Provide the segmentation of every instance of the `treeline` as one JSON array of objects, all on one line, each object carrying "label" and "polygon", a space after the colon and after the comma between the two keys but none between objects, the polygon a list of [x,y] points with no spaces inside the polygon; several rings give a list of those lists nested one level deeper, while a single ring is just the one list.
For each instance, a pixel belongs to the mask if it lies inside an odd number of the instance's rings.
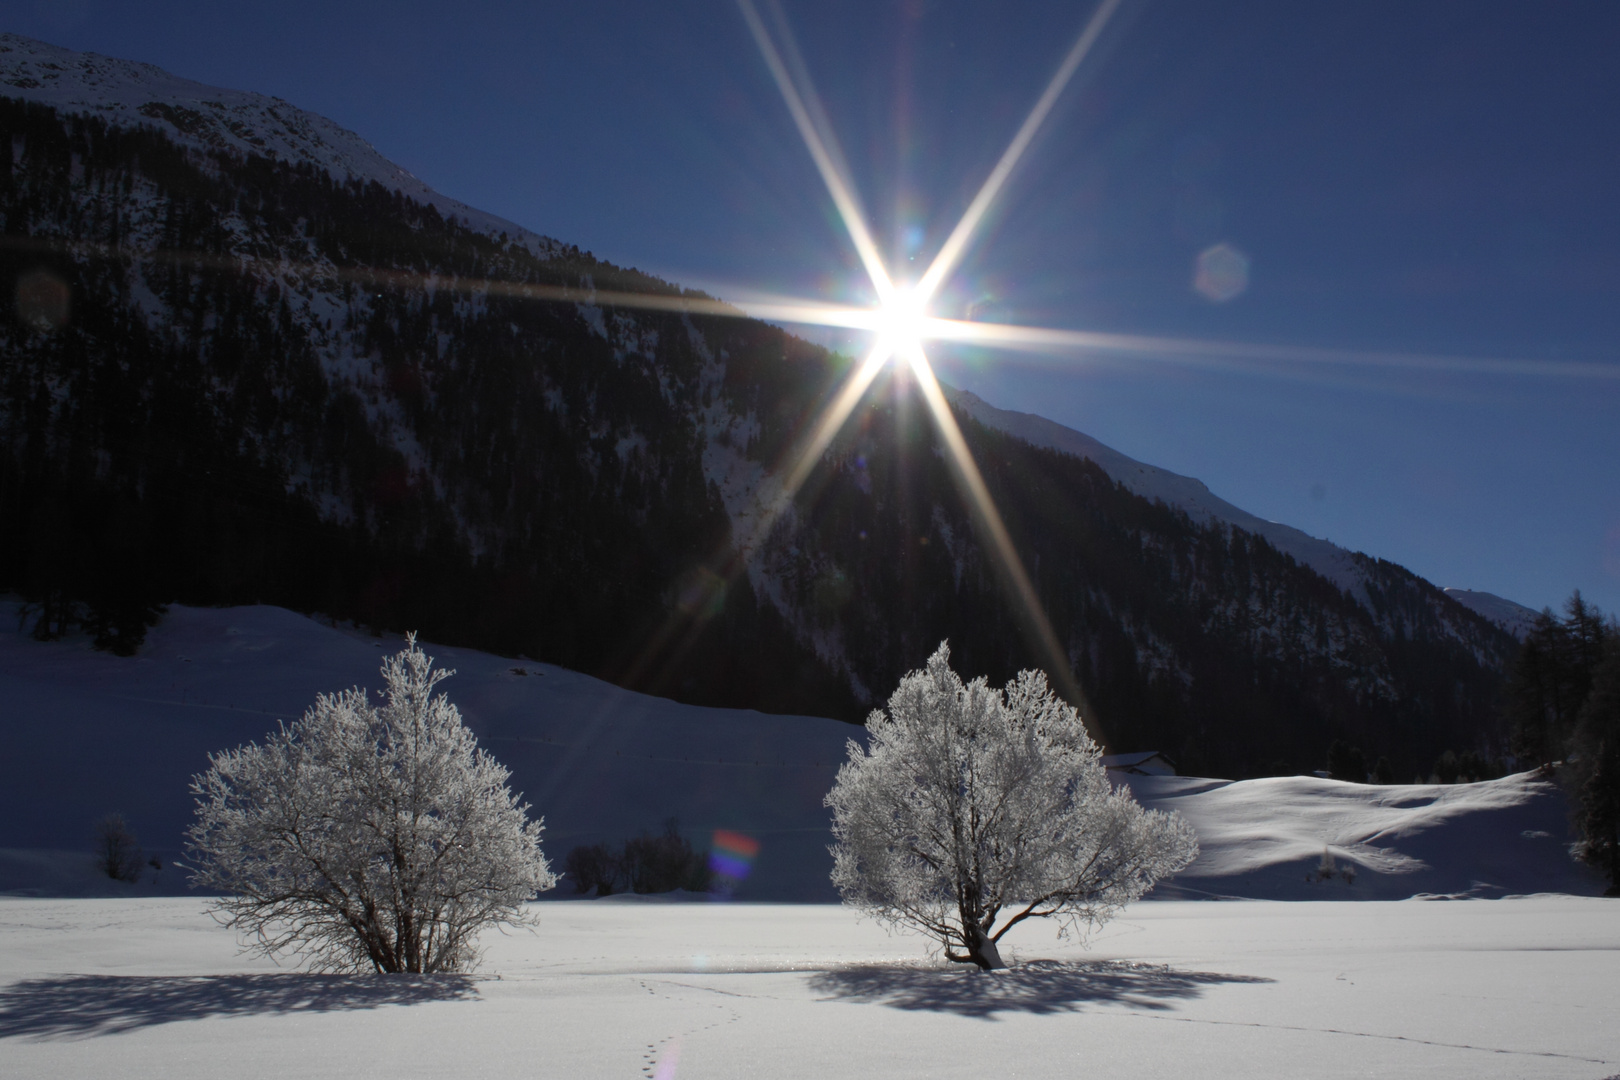
[{"label": "treeline", "polygon": [[580,845],[570,850],[565,862],[564,876],[572,883],[575,893],[605,896],[623,892],[643,894],[677,891],[708,892],[713,880],[708,852],[698,852],[681,833],[677,821],[671,819],[665,823],[664,833],[656,835],[646,832],[625,841],[621,848],[615,849],[605,844]]},{"label": "treeline", "polygon": [[1573,815],[1580,834],[1577,853],[1610,877],[1610,895],[1620,895],[1620,624],[1583,599],[1577,590],[1565,605],[1563,617],[1544,610],[1526,639],[1508,685],[1508,717],[1511,724],[1514,751],[1523,763],[1553,763],[1571,794]]},{"label": "treeline", "polygon": [[[1499,779],[1508,773],[1508,760],[1494,758],[1474,747],[1460,753],[1450,749],[1442,751],[1426,778],[1421,771],[1413,777],[1413,782],[1449,785]],[[1335,740],[1327,750],[1327,778],[1348,782],[1390,785],[1401,782],[1389,757],[1383,754],[1369,767],[1367,754],[1359,747],[1342,740]]]}]

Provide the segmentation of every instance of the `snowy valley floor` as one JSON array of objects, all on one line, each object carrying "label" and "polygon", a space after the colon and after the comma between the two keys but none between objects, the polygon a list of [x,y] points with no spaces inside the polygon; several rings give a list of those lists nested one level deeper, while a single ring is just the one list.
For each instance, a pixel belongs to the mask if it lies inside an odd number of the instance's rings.
[{"label": "snowy valley floor", "polygon": [[1364,902],[1167,901],[1138,903],[1081,949],[1036,926],[1013,938],[1014,969],[988,976],[933,965],[920,938],[893,935],[837,906],[651,902],[626,898],[539,906],[535,932],[487,936],[484,971],[470,977],[321,977],[239,956],[233,934],[214,925],[197,899],[0,899],[0,1076],[9,1077],[812,1077],[1568,1077],[1594,1080],[1620,1075],[1620,903],[1586,897],[1539,896],[1504,900]]}]

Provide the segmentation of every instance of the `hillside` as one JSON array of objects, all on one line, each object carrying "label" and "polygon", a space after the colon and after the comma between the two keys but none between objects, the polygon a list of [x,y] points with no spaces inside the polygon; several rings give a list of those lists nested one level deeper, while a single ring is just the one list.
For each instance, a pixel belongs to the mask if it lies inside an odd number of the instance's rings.
[{"label": "hillside", "polygon": [[12,33],[0,33],[0,82],[8,94],[66,112],[88,114],[120,127],[145,127],[161,132],[174,144],[204,153],[222,152],[238,156],[259,155],[290,165],[307,165],[338,178],[378,184],[492,236],[505,234],[542,253],[555,244],[512,223],[444,196],[386,158],[359,135],[279,98],[202,84],[176,76],[150,64],[65,49]]},{"label": "hillside", "polygon": [[[359,139],[255,96],[216,95],[135,64],[41,54],[8,38],[14,98],[0,99],[0,280],[22,300],[0,323],[0,586],[28,598],[33,628],[46,636],[82,627],[113,651],[134,649],[162,604],[274,604],[510,656],[525,655],[684,702],[858,719],[944,637],[963,666],[999,680],[1041,660],[903,380],[882,379],[791,502],[779,498],[778,474],[850,362],[699,295],[568,247],[481,223],[382,168]],[[1444,748],[1501,752],[1496,697],[1517,643],[1504,629],[1396,565],[1315,542],[1133,481],[1107,449],[1010,432],[962,395],[957,413],[1083,694],[1087,717],[1112,749],[1161,748],[1189,771],[1242,777],[1317,768],[1336,737],[1390,757],[1399,775],[1426,771]],[[163,110],[214,100],[225,112],[193,132]],[[658,310],[612,302],[626,292],[657,300]],[[306,129],[347,156],[325,160]]]},{"label": "hillside", "polygon": [[[260,738],[279,722],[296,719],[319,692],[380,685],[376,665],[401,642],[326,625],[278,608],[170,609],[135,658],[92,650],[85,640],[39,643],[15,630],[15,605],[0,605],[0,737],[7,749],[0,768],[0,892],[146,894],[184,891],[183,872],[174,863],[192,808],[188,778],[206,767],[208,754]],[[619,841],[675,817],[700,848],[719,827],[752,835],[762,845],[741,899],[832,901],[829,815],[821,804],[856,729],[834,721],[688,706],[627,691],[555,666],[430,645],[427,651],[458,674],[442,685],[480,739],[513,773],[512,784],[546,821],[545,850],[558,862],[576,844]],[[1295,776],[1235,782],[1184,777],[1128,777],[1133,792],[1148,806],[1182,812],[1199,833],[1203,853],[1193,866],[1157,891],[1163,897],[1243,896],[1265,899],[1397,899],[1416,895],[1599,894],[1602,884],[1569,856],[1566,802],[1554,784],[1520,775],[1482,784],[1374,786]],[[87,870],[88,837],[96,819],[119,810],[167,869],[134,889],[93,878]],[[1337,873],[1322,881],[1317,874],[1325,849],[1333,852]]]}]

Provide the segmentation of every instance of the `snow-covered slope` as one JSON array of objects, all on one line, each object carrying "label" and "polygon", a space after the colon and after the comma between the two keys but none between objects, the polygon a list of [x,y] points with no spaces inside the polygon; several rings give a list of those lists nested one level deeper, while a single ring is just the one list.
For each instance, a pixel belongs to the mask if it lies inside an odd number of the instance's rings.
[{"label": "snow-covered slope", "polygon": [[[173,859],[191,814],[188,778],[207,767],[207,754],[259,739],[280,722],[297,719],[318,694],[357,685],[377,689],[379,658],[402,642],[334,628],[277,607],[171,608],[137,657],[121,659],[91,649],[86,641],[41,644],[17,631],[16,604],[0,603],[0,850],[0,878],[0,889],[82,893],[99,884],[82,871],[91,828],[107,812],[122,812],[147,849]],[[832,899],[827,811],[821,805],[854,727],[831,720],[689,706],[630,692],[559,667],[430,645],[427,651],[458,674],[441,685],[482,741],[513,773],[512,783],[546,820],[545,850],[558,863],[575,844],[620,841],[674,817],[700,847],[717,827],[749,834],[761,842],[758,859],[739,896],[766,899]]]},{"label": "snow-covered slope", "polygon": [[91,114],[118,125],[156,127],[180,144],[200,149],[270,156],[291,163],[308,162],[342,180],[374,181],[491,235],[502,233],[542,255],[555,243],[513,223],[444,196],[386,158],[361,137],[326,118],[265,95],[216,87],[177,77],[153,65],[64,49],[16,34],[0,33],[0,94],[53,106],[61,111]]},{"label": "snow-covered slope", "polygon": [[1493,622],[1522,641],[1533,627],[1538,613],[1530,608],[1488,592],[1448,587],[1442,590],[1454,600]]},{"label": "snow-covered slope", "polygon": [[[97,886],[85,869],[88,832],[103,814],[121,810],[149,848],[172,860],[192,807],[186,784],[214,752],[259,738],[279,722],[297,718],[317,694],[355,685],[376,687],[379,656],[401,645],[267,606],[220,609],[171,608],[136,658],[117,658],[78,642],[39,643],[18,632],[14,603],[0,606],[0,891],[83,894]],[[831,900],[828,816],[821,803],[856,728],[830,720],[688,706],[629,692],[560,667],[429,645],[428,652],[459,673],[443,687],[547,824],[546,850],[558,860],[575,844],[620,840],[675,816],[700,845],[716,827],[748,833],[761,841],[759,860],[739,896],[766,899]],[[1599,893],[1599,882],[1569,859],[1565,803],[1555,785],[1524,774],[1480,785],[1382,787],[1294,777],[1233,782],[1180,777],[1130,777],[1129,784],[1146,805],[1183,812],[1201,836],[1202,858],[1161,894],[1236,895],[1273,899],[1401,898],[1418,894]],[[1327,880],[1311,880],[1326,849],[1341,872]],[[172,866],[160,891],[180,887]],[[1354,864],[1355,881],[1345,882],[1342,868]]]},{"label": "snow-covered slope", "polygon": [[953,402],[980,423],[1014,436],[1036,446],[1053,449],[1092,460],[1114,480],[1142,497],[1184,510],[1197,524],[1222,521],[1264,537],[1277,549],[1308,565],[1343,589],[1356,593],[1365,580],[1349,551],[1290,526],[1261,519],[1213,495],[1202,481],[1140,462],[1105,445],[1094,438],[1037,415],[997,409],[969,391],[949,389]]},{"label": "snow-covered slope", "polygon": [[[1260,518],[1214,495],[1202,481],[1137,461],[1091,437],[1040,416],[998,409],[970,392],[947,388],[953,403],[982,424],[1039,446],[1091,459],[1113,479],[1138,495],[1184,510],[1195,523],[1224,522],[1265,538],[1276,548],[1313,569],[1366,605],[1368,573],[1352,552],[1290,526]],[[1464,606],[1522,638],[1536,612],[1490,593],[1448,588],[1443,591]]]},{"label": "snow-covered slope", "polygon": [[1348,783],[1309,776],[1278,777],[1235,782],[1185,777],[1121,776],[1145,806],[1182,813],[1199,833],[1200,858],[1162,892],[1187,896],[1228,895],[1268,899],[1400,899],[1416,895],[1489,897],[1546,892],[1598,895],[1603,889],[1596,875],[1571,859],[1566,799],[1555,782],[1527,773],[1487,782],[1457,785],[1376,785]]}]

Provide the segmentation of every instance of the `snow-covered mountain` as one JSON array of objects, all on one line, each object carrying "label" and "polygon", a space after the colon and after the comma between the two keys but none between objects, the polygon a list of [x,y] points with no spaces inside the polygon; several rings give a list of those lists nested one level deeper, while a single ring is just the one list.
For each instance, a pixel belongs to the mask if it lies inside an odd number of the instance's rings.
[{"label": "snow-covered mountain", "polygon": [[1287,525],[1262,519],[1215,496],[1202,481],[1138,461],[1107,446],[1092,437],[1039,416],[999,409],[969,391],[951,390],[949,395],[956,406],[987,426],[1006,432],[1036,446],[1046,447],[1094,461],[1113,479],[1134,493],[1184,511],[1195,523],[1204,524],[1216,520],[1264,537],[1272,546],[1296,559],[1365,603],[1368,576],[1350,551]]},{"label": "snow-covered mountain", "polygon": [[[1013,435],[1033,445],[1050,448],[1094,461],[1114,480],[1138,495],[1185,511],[1194,522],[1220,521],[1265,538],[1272,546],[1315,570],[1366,605],[1370,602],[1369,586],[1373,580],[1366,557],[1287,525],[1257,517],[1214,495],[1202,481],[1137,461],[1084,434],[1037,415],[998,409],[971,392],[947,388],[947,394],[956,406],[985,425]],[[1521,639],[1534,623],[1537,611],[1487,592],[1447,587],[1443,593]]]},{"label": "snow-covered mountain", "polygon": [[[124,126],[150,125],[165,132],[175,143],[203,150],[265,155],[289,163],[307,162],[341,180],[374,181],[491,235],[504,234],[542,254],[553,249],[556,242],[440,194],[386,158],[359,135],[281,99],[250,92],[219,88],[181,78],[149,64],[72,51],[15,34],[0,33],[0,81],[6,95],[96,116]],[[1082,433],[1036,415],[1000,410],[972,393],[947,387],[947,394],[958,407],[982,423],[1031,443],[1090,459],[1132,492],[1185,511],[1196,522],[1221,521],[1254,533],[1366,603],[1368,575],[1350,551],[1285,524],[1261,519],[1213,495],[1204,483],[1133,459]],[[1489,593],[1447,587],[1452,598],[1522,638],[1536,612]],[[753,485],[734,499],[733,520],[758,514]]]},{"label": "snow-covered mountain", "polygon": [[[1515,642],[1494,623],[1406,570],[1246,514],[1193,481],[1132,460],[1075,431],[955,394],[963,425],[1065,655],[1044,653],[963,503],[924,414],[897,405],[898,384],[881,381],[793,499],[781,495],[782,467],[850,361],[761,323],[719,313],[699,295],[477,215],[423,187],[351,133],[273,99],[198,86],[145,66],[0,39],[0,284],[19,299],[0,327],[0,584],[29,598],[43,634],[85,625],[108,647],[133,649],[160,605],[271,602],[513,655],[520,653],[690,702],[857,718],[946,637],[964,669],[1002,679],[1022,666],[1069,667],[1112,749],[1162,749],[1189,769],[1239,775],[1320,767],[1330,741],[1345,737],[1406,772],[1427,771],[1444,748],[1500,751],[1493,702]],[[655,295],[659,310],[611,304],[623,292]]]},{"label": "snow-covered mountain", "polygon": [[1488,592],[1451,587],[1445,587],[1446,595],[1505,629],[1522,641],[1533,627],[1539,613],[1523,605]]},{"label": "snow-covered mountain", "polygon": [[503,233],[539,254],[550,250],[555,242],[513,223],[440,194],[401,167],[388,160],[359,135],[322,116],[302,110],[280,98],[211,86],[178,77],[152,65],[66,49],[12,33],[0,33],[0,94],[53,107],[61,111],[93,115],[123,127],[148,126],[164,132],[176,144],[202,150],[262,155],[291,164],[308,163],[342,180],[374,181],[492,236]]}]

